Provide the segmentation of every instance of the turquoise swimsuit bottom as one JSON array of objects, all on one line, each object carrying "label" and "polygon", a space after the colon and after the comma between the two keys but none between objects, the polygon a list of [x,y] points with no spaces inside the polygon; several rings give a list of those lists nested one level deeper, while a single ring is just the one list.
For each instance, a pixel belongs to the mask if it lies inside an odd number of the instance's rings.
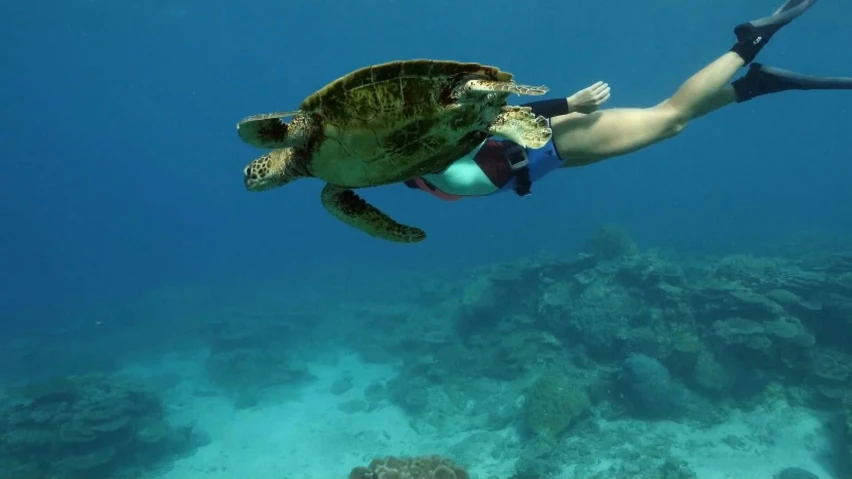
[{"label": "turquoise swimsuit bottom", "polygon": [[[527,160],[526,171],[516,170],[512,171],[505,156],[497,156],[492,152],[482,155],[481,151],[486,142],[456,161],[440,173],[425,175],[421,178],[407,181],[406,185],[412,188],[420,189],[442,199],[451,201],[470,196],[485,196],[506,191],[514,191],[518,185],[519,174],[528,173],[530,183],[537,181],[561,165],[562,161],[556,152],[552,137],[541,149],[525,149],[524,154]],[[495,186],[505,181],[502,187]]]}]

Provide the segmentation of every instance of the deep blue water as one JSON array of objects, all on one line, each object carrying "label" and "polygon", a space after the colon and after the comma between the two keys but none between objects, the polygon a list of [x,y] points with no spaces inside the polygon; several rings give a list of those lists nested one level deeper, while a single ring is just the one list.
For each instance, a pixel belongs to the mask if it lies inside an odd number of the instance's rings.
[{"label": "deep blue water", "polygon": [[[426,57],[491,63],[514,73],[519,82],[550,85],[553,96],[567,95],[600,79],[614,88],[609,106],[651,106],[668,96],[687,77],[732,45],[734,24],[772,12],[776,1],[698,0],[689,2],[575,1],[268,1],[64,1],[0,3],[1,187],[0,314],[6,331],[30,328],[35,323],[64,321],[62,313],[110,298],[132,296],[169,285],[268,280],[285,295],[305,294],[326,282],[358,285],[356,291],[378,294],[381,282],[423,271],[451,274],[473,264],[510,259],[542,250],[570,253],[602,222],[623,226],[641,245],[743,251],[804,234],[852,234],[852,155],[852,92],[794,92],[756,99],[696,121],[679,137],[630,156],[579,169],[559,171],[534,186],[534,196],[520,199],[510,194],[447,204],[397,185],[366,191],[363,196],[399,220],[426,228],[430,238],[414,246],[383,243],[334,221],[319,205],[320,181],[304,180],[276,191],[249,195],[241,185],[241,168],[261,152],[239,142],[233,125],[246,114],[294,108],[303,97],[334,78],[360,66],[395,59]],[[774,38],[759,58],[764,63],[805,73],[852,76],[851,4],[825,0]]]}]

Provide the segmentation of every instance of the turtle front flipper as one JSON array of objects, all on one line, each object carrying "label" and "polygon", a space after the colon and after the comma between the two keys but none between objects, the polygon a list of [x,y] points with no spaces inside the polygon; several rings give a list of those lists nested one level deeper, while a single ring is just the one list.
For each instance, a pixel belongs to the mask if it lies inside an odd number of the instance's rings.
[{"label": "turtle front flipper", "polygon": [[460,101],[464,101],[466,97],[474,97],[482,94],[493,93],[512,93],[520,95],[539,96],[546,94],[550,89],[545,86],[539,86],[523,85],[508,81],[501,81],[481,79],[472,79],[460,85],[456,88],[456,95]]},{"label": "turtle front flipper", "polygon": [[529,107],[505,106],[497,117],[488,128],[489,133],[502,136],[526,148],[538,149],[545,146],[552,136],[552,131],[545,117],[534,115]]},{"label": "turtle front flipper", "polygon": [[323,189],[321,195],[322,205],[331,215],[347,224],[372,236],[399,243],[414,243],[424,240],[426,235],[423,230],[398,223],[382,212],[368,203],[353,191],[348,189],[328,184]]},{"label": "turtle front flipper", "polygon": [[282,119],[299,115],[294,121],[301,117],[300,112],[301,111],[282,111],[255,115],[244,118],[237,123],[238,134],[243,141],[253,146],[266,149],[279,149],[294,146],[293,126],[283,122]]}]

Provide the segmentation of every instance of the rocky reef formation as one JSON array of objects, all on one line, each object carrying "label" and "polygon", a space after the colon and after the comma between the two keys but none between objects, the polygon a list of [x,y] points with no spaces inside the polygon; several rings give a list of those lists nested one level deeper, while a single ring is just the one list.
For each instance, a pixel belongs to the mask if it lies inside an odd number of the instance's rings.
[{"label": "rocky reef formation", "polygon": [[841,455],[841,463],[839,469],[846,474],[852,474],[852,395],[845,397],[844,406],[841,415],[841,441],[839,454]]},{"label": "rocky reef formation", "polygon": [[[377,387],[408,414],[416,429],[449,433],[458,432],[448,417],[468,417],[467,427],[496,431],[512,425],[525,433],[517,468],[517,478],[548,478],[585,446],[571,440],[575,436],[591,437],[597,420],[619,418],[684,420],[712,425],[724,419],[719,405],[746,410],[773,401],[813,408],[835,415],[847,414],[843,452],[850,453],[852,421],[843,400],[852,395],[852,253],[816,250],[805,245],[768,258],[741,254],[722,257],[685,256],[655,250],[641,251],[623,231],[607,226],[589,240],[582,253],[573,259],[544,255],[485,267],[455,285],[423,284],[422,298],[432,315],[449,319],[445,321],[400,314],[374,316],[375,328],[395,331],[357,349],[372,362],[383,362],[382,356],[404,363],[398,378]],[[676,458],[663,454],[637,472],[666,477],[690,477],[691,471]],[[441,291],[462,291],[443,296]]]},{"label": "rocky reef formation", "polygon": [[469,479],[466,471],[452,462],[437,455],[431,456],[403,457],[389,457],[373,459],[367,467],[355,467],[349,475],[349,479]]},{"label": "rocky reef formation", "polygon": [[4,410],[0,416],[0,477],[58,477],[70,479],[103,479],[138,475],[198,446],[205,439],[193,433],[191,427],[173,428],[166,422],[162,405],[157,397],[143,388],[130,384],[95,376],[79,376],[59,379],[17,390],[18,403]]},{"label": "rocky reef formation", "polygon": [[575,385],[560,375],[549,375],[537,379],[524,393],[525,400],[523,410],[526,425],[535,435],[550,438],[557,438],[568,430],[589,409],[591,402],[585,390]]},{"label": "rocky reef formation", "polygon": [[290,347],[295,342],[303,346],[308,337],[301,323],[280,318],[241,318],[240,321],[219,321],[207,326],[210,346],[206,367],[211,382],[230,395],[237,409],[253,407],[259,404],[265,391],[273,388],[301,383],[312,378],[303,359],[296,348]]},{"label": "rocky reef formation", "polygon": [[[377,305],[364,300],[338,304],[326,318],[313,313],[253,313],[206,324],[207,378],[241,408],[281,401],[280,388],[299,389],[314,371],[323,375],[341,350],[358,354],[364,363],[393,365],[361,377],[356,370],[329,383],[328,391],[341,400],[337,408],[347,414],[368,414],[392,403],[405,415],[412,429],[426,438],[442,437],[442,457],[380,458],[353,470],[349,479],[468,479],[463,464],[517,479],[694,478],[689,454],[722,443],[739,452],[762,440],[770,448],[788,415],[810,408],[804,415],[814,437],[823,438],[817,419],[826,423],[836,446],[827,457],[839,476],[852,474],[852,252],[852,246],[817,247],[806,244],[753,255],[712,256],[640,249],[623,230],[605,226],[589,240],[580,254],[570,257],[543,254],[479,268],[468,275],[425,281],[412,291],[391,294]],[[137,387],[103,380],[72,378],[65,387],[52,386],[5,411],[0,420],[0,471],[13,471],[16,477],[122,477],[164,462],[194,444],[194,434],[168,425],[157,398]],[[716,434],[698,435],[675,447],[671,440],[696,431]],[[791,463],[778,478],[804,477]],[[733,416],[745,433],[719,426]],[[385,431],[381,448],[399,439]]]}]

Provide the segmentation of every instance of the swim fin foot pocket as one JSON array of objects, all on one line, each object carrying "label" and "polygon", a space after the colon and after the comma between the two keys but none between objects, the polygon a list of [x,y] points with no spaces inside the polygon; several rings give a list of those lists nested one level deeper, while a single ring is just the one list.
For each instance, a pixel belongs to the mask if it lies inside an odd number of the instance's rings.
[{"label": "swim fin foot pocket", "polygon": [[852,89],[852,78],[836,77],[823,77],[804,75],[776,68],[765,66],[758,63],[750,64],[748,74],[732,82],[738,104],[759,96],[789,90],[832,90],[841,89],[848,90]]},{"label": "swim fin foot pocket", "polygon": [[730,50],[741,56],[746,64],[750,64],[762,49],[776,32],[809,9],[818,0],[788,0],[770,16],[737,25],[734,30],[737,41]]}]

